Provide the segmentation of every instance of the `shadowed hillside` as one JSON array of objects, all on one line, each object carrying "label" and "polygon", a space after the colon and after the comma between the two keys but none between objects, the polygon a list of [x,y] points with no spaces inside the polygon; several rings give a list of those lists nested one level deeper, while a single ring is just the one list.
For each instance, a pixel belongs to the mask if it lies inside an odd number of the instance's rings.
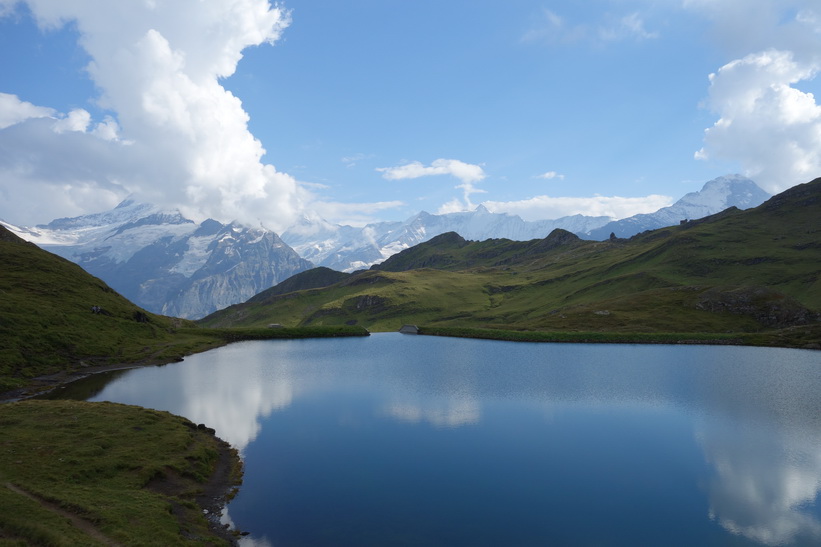
[{"label": "shadowed hillside", "polygon": [[173,329],[180,321],[146,312],[122,297],[100,280],[90,275],[77,265],[24,241],[0,226],[0,334],[0,392],[25,384],[31,377],[76,367],[140,361],[169,361],[187,352],[186,344],[172,334]]}]

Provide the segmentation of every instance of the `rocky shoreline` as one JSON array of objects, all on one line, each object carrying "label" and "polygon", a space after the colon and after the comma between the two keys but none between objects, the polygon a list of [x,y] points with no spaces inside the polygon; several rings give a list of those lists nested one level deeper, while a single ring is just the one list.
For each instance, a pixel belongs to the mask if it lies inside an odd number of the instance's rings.
[{"label": "rocky shoreline", "polygon": [[226,540],[235,546],[239,536],[244,535],[239,531],[234,529],[221,521],[222,514],[227,504],[238,491],[242,474],[242,462],[237,451],[228,443],[217,437],[215,438],[219,446],[217,462],[213,473],[203,488],[202,493],[196,497],[196,502],[202,509],[203,513],[208,521],[210,530],[214,535]]}]

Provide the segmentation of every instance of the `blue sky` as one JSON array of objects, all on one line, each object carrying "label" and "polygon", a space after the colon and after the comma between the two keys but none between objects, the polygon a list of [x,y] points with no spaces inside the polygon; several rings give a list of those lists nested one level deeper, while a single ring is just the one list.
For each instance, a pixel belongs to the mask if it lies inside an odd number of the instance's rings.
[{"label": "blue sky", "polygon": [[421,210],[443,212],[471,209],[479,204],[534,220],[578,213],[619,217],[656,210],[720,175],[740,171],[773,193],[821,175],[821,109],[816,103],[821,65],[821,9],[816,0],[606,0],[572,1],[290,0],[273,6],[264,0],[131,0],[114,3],[98,0],[0,0],[0,182],[0,220],[27,225],[110,208],[129,195],[181,210],[190,217],[241,221],[281,230],[302,215],[319,216],[333,222],[361,224],[372,220],[401,220]]}]

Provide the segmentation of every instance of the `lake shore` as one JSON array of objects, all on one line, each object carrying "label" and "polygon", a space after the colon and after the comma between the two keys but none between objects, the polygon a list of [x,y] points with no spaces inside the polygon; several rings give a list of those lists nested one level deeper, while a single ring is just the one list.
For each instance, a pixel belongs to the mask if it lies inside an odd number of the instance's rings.
[{"label": "lake shore", "polygon": [[[237,451],[231,445],[214,435],[215,431],[204,424],[195,425],[184,418],[168,415],[183,422],[182,430],[193,429],[192,433],[209,446],[211,470],[204,477],[200,472],[198,481],[191,480],[191,472],[179,473],[160,470],[145,488],[166,497],[181,530],[201,528],[203,517],[211,537],[209,544],[216,538],[228,544],[235,544],[241,532],[231,529],[220,521],[224,507],[237,490],[242,478],[242,462]],[[90,365],[82,361],[74,368],[32,378],[23,386],[0,394],[0,414],[13,415],[22,405],[29,409],[31,404],[60,405],[61,401],[38,401],[34,399],[75,381],[100,373],[161,365],[182,361],[182,356],[171,358],[150,358],[124,363]],[[368,335],[364,329],[333,328],[329,329],[227,329],[204,332],[192,328],[198,334],[206,334],[201,343],[189,347],[186,356],[210,350],[231,343],[245,340]],[[120,544],[100,532],[94,524],[44,497],[9,481],[4,490],[0,484],[0,499],[10,496],[13,503],[28,503],[34,505],[19,513],[25,517],[25,511],[41,511],[50,517],[57,516],[72,525],[68,533],[84,534],[90,537],[102,538],[103,543]],[[0,536],[27,536],[38,537],[49,532],[31,528],[26,522],[3,523],[0,518]],[[106,403],[89,403],[91,421],[103,424],[108,420]],[[97,447],[87,437],[96,435],[92,426],[91,433],[69,442],[73,449],[93,450]],[[48,429],[38,429],[39,443],[56,444],[59,433],[50,436]],[[26,433],[14,435],[6,428],[4,440],[6,444],[25,441]],[[134,407],[134,412],[141,410],[151,413],[156,411]],[[115,442],[126,444],[132,443],[126,438]],[[170,457],[182,455],[180,450]],[[63,402],[68,406],[78,402]],[[47,469],[50,460],[42,465]],[[193,512],[190,504],[196,504]]]},{"label": "lake shore", "polygon": [[808,325],[770,332],[754,333],[673,333],[657,332],[653,333],[627,332],[522,331],[499,329],[444,327],[432,327],[420,326],[418,331],[420,335],[482,339],[518,342],[558,343],[603,344],[676,344],[699,345],[729,345],[763,347],[777,347],[798,349],[821,350],[821,325]]},{"label": "lake shore", "polygon": [[72,368],[31,378],[24,386],[0,393],[0,404],[22,400],[42,395],[58,387],[97,373],[153,366],[158,366],[181,361],[187,356],[211,350],[231,343],[254,340],[261,340],[317,338],[356,336],[368,336],[368,331],[360,327],[310,327],[306,328],[243,328],[227,329],[181,328],[178,332],[188,334],[190,338],[199,337],[198,343],[189,343],[184,354],[166,358],[160,357],[153,357],[124,362],[94,365],[90,365],[85,361],[81,360]]},{"label": "lake shore", "polygon": [[75,370],[68,370],[32,378],[26,386],[5,392],[0,393],[0,404],[14,402],[28,399],[46,394],[56,388],[98,373],[152,366],[160,366],[166,363],[158,363],[149,361],[141,363],[118,364],[90,366]]},{"label": "lake shore", "polygon": [[[214,465],[214,470],[205,483],[198,486],[202,490],[196,497],[196,503],[199,507],[199,513],[205,515],[211,534],[215,537],[223,540],[232,545],[236,544],[239,532],[231,529],[220,521],[220,517],[227,503],[233,495],[241,481],[242,463],[236,450],[228,443],[212,434],[217,455]],[[118,364],[88,367],[81,370],[65,371],[36,378],[26,387],[0,394],[0,406],[4,403],[11,404],[44,395],[57,388],[95,374],[119,370],[126,370],[150,366],[161,366],[154,362]],[[151,488],[172,494],[174,486],[171,482],[155,481]],[[211,433],[205,425],[201,424],[198,429]]]}]

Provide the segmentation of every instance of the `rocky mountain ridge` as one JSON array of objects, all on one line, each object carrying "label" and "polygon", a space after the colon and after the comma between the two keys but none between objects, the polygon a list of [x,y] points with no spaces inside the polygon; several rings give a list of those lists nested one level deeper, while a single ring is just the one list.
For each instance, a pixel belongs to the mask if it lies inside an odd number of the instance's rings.
[{"label": "rocky mountain ridge", "polygon": [[273,232],[260,228],[249,228],[234,224],[225,224],[209,219],[199,224],[184,218],[178,211],[165,211],[152,205],[126,200],[113,210],[101,213],[57,220],[34,228],[7,227],[25,239],[78,264],[90,273],[102,279],[126,298],[152,312],[171,316],[195,319],[232,304],[244,301],[261,291],[314,266],[308,261],[303,259]]}]

